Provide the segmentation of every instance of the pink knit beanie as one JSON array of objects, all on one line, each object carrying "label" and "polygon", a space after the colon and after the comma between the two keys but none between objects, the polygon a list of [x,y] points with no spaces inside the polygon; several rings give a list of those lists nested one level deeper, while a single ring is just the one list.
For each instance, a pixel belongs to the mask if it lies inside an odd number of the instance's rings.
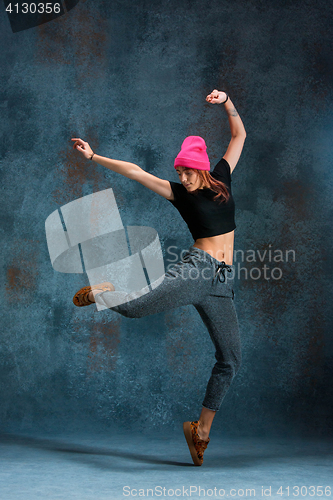
[{"label": "pink knit beanie", "polygon": [[174,167],[181,166],[201,170],[210,170],[210,164],[208,156],[206,150],[207,148],[204,139],[198,136],[189,136],[184,140],[182,145],[181,150],[177,156],[174,163]]}]

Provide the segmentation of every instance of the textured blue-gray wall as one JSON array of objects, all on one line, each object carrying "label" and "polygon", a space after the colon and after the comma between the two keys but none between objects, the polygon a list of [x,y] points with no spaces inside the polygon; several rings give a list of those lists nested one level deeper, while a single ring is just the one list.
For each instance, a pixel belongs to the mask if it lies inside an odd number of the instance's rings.
[{"label": "textured blue-gray wall", "polygon": [[[183,139],[191,134],[204,136],[213,165],[224,154],[230,137],[227,118],[222,107],[207,105],[204,97],[214,88],[228,90],[243,120],[248,134],[243,154],[233,176],[233,191],[237,206],[235,250],[239,250],[236,264],[253,274],[247,280],[243,269],[236,286],[236,301],[244,352],[243,365],[218,415],[216,428],[231,433],[283,432],[322,433],[332,431],[332,238],[332,131],[333,125],[332,2],[296,1],[127,1],[86,0],[60,19],[13,35],[3,8],[1,15],[1,203],[3,279],[0,382],[1,394],[0,414],[2,429],[94,422],[95,427],[116,424],[132,427],[179,426],[182,420],[197,417],[213,361],[213,347],[194,307],[183,308],[138,320],[125,319],[111,311],[98,312],[93,308],[75,309],[71,296],[88,281],[83,275],[59,274],[51,267],[44,231],[45,218],[60,206],[84,195],[113,187],[124,225],[149,225],[158,231],[166,256],[169,244],[185,250],[193,243],[188,230],[171,204],[142,186],[80,158],[71,148],[70,137],[84,137],[98,154],[135,162],[157,176],[177,181],[172,164]],[[270,277],[274,266],[282,271],[281,280]],[[286,259],[286,250],[295,250],[295,259]],[[267,265],[269,281],[261,269]]]}]

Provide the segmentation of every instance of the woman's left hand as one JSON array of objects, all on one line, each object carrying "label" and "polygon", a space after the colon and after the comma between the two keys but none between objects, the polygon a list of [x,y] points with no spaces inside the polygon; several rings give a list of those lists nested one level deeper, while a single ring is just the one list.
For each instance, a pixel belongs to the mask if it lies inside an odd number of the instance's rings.
[{"label": "woman's left hand", "polygon": [[79,138],[73,138],[70,140],[75,141],[73,147],[73,148],[78,150],[79,152],[83,154],[83,156],[87,159],[91,159],[92,155],[94,154],[91,148],[88,143]]},{"label": "woman's left hand", "polygon": [[219,91],[215,89],[206,97],[206,101],[215,104],[220,104],[224,102],[227,98],[227,94],[225,92],[221,91]]}]

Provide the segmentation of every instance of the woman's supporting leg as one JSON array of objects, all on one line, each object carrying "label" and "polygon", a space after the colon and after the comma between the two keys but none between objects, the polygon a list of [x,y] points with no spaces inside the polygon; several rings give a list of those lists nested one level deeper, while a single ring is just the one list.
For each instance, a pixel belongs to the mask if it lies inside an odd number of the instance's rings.
[{"label": "woman's supporting leg", "polygon": [[208,441],[210,431],[214,417],[215,417],[216,411],[214,411],[204,407],[202,407],[201,415],[200,416],[199,421],[198,430],[197,430],[199,438],[205,441]]},{"label": "woman's supporting leg", "polygon": [[[219,409],[232,381],[240,367],[241,361],[241,347],[237,317],[234,305],[233,299],[225,297],[208,296],[205,301],[195,306],[207,328],[216,350],[215,354],[216,362],[213,368],[207,387],[203,405],[205,409],[215,412]],[[213,416],[204,411],[203,415],[205,431],[210,430],[209,422],[213,422]]]}]

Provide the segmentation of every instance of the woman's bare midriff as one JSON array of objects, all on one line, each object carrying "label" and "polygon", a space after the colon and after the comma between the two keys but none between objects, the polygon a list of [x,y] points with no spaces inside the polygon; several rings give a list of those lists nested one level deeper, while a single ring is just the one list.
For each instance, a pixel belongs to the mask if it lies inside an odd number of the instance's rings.
[{"label": "woman's bare midriff", "polygon": [[196,240],[193,246],[201,249],[206,252],[219,261],[224,261],[226,264],[231,265],[233,264],[233,258],[234,236],[234,231],[225,234],[212,237],[205,238],[201,238]]}]

